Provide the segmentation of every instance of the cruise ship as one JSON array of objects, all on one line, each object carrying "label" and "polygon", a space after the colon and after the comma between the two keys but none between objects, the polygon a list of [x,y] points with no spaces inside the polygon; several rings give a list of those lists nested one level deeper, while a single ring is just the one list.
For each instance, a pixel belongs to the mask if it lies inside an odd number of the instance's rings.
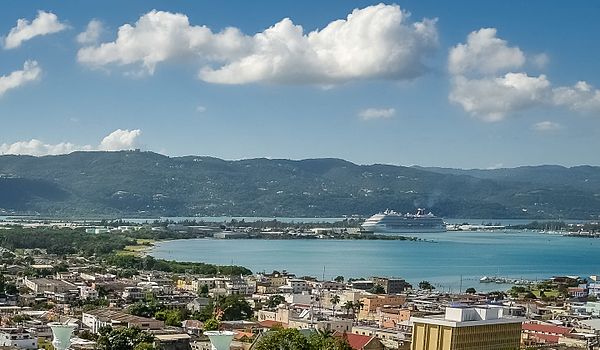
[{"label": "cruise ship", "polygon": [[386,210],[385,212],[376,214],[367,219],[362,225],[362,229],[366,231],[371,231],[375,233],[421,233],[442,232],[446,232],[446,226],[442,219],[436,216],[431,213],[425,214],[424,209],[418,209],[416,214],[400,214],[391,210]]}]

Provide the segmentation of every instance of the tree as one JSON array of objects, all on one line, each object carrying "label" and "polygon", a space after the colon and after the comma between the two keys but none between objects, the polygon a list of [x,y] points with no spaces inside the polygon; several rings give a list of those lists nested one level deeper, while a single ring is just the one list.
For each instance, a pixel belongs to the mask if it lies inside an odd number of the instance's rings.
[{"label": "tree", "polygon": [[114,329],[109,326],[100,328],[97,344],[97,348],[100,350],[129,350],[148,349],[147,345],[142,344],[152,344],[155,338],[150,334],[137,328],[127,328],[123,327]]},{"label": "tree", "polygon": [[181,311],[179,310],[162,310],[155,313],[155,318],[159,320],[165,321],[166,326],[177,326],[181,327],[182,322],[186,315]]},{"label": "tree", "polygon": [[435,289],[435,287],[429,282],[424,280],[419,283],[419,288],[423,290],[428,290],[430,291]]},{"label": "tree", "polygon": [[238,295],[231,295],[217,300],[217,307],[222,314],[221,319],[226,321],[239,320],[243,320],[251,318],[253,314],[253,310],[249,304],[242,296]]},{"label": "tree", "polygon": [[354,303],[351,301],[346,301],[343,307],[346,311],[346,314],[348,317],[350,310],[354,310]]},{"label": "tree", "polygon": [[344,276],[340,276],[342,275],[335,277],[334,281],[339,283],[343,283],[344,281]]},{"label": "tree", "polygon": [[471,287],[469,288],[467,288],[465,292],[468,294],[475,294],[476,292],[475,288]]},{"label": "tree", "polygon": [[208,296],[209,292],[209,288],[208,285],[205,284],[201,286],[199,291],[199,295],[204,297]]},{"label": "tree", "polygon": [[313,350],[308,340],[299,330],[291,328],[285,329],[278,329],[274,331],[267,332],[256,344],[256,350]]},{"label": "tree", "polygon": [[275,295],[270,296],[267,302],[267,307],[272,308],[274,308],[281,304],[285,302],[285,297],[277,294]]},{"label": "tree", "polygon": [[338,303],[339,305],[340,300],[340,296],[336,294],[335,294],[331,296],[330,301],[332,303],[333,307],[333,315],[335,318],[335,310]]},{"label": "tree", "polygon": [[203,329],[205,331],[215,331],[219,329],[220,327],[220,323],[217,319],[213,318],[211,318],[204,322]]},{"label": "tree", "polygon": [[348,342],[344,333],[344,337],[334,337],[332,331],[328,330],[318,330],[309,336],[309,343],[311,350],[352,350],[352,348]]},{"label": "tree", "polygon": [[375,285],[371,290],[372,293],[375,294],[384,294],[385,292],[385,290],[383,286],[379,285]]}]

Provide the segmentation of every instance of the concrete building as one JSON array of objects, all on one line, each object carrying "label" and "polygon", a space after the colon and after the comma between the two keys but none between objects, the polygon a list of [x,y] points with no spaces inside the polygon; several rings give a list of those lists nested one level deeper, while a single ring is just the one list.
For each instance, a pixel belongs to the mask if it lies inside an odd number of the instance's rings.
[{"label": "concrete building", "polygon": [[476,306],[474,307],[447,307],[444,316],[432,317],[411,317],[413,325],[411,350],[419,350],[499,350],[520,349],[522,318],[508,317],[504,315],[504,309],[500,307]]},{"label": "concrete building", "polygon": [[386,294],[398,294],[403,292],[407,289],[411,287],[411,285],[403,279],[397,278],[376,277],[372,277],[371,280],[374,285],[382,286]]},{"label": "concrete building", "polygon": [[406,301],[406,296],[400,295],[369,295],[369,296],[361,298],[360,301],[363,305],[358,314],[358,318],[362,320],[377,320],[377,313],[378,309],[385,307],[401,307]]},{"label": "concrete building", "polygon": [[75,285],[65,281],[60,280],[43,278],[31,279],[25,278],[23,282],[26,287],[30,289],[37,294],[42,294],[45,292],[60,293],[64,293],[73,290],[77,291],[77,287]]},{"label": "concrete building", "polygon": [[32,335],[29,331],[19,328],[0,328],[0,347],[14,347],[20,349],[38,349],[38,338]]},{"label": "concrete building", "polygon": [[119,327],[128,327],[126,328],[136,327],[145,330],[156,330],[164,328],[164,322],[159,320],[136,316],[119,311],[107,309],[98,309],[96,310],[92,310],[82,313],[82,324],[90,329],[92,333],[97,333],[100,328],[104,326]]},{"label": "concrete building", "polygon": [[295,294],[300,294],[303,292],[308,291],[308,286],[306,281],[302,279],[288,279],[286,285],[287,283],[287,286],[292,288],[292,293]]}]

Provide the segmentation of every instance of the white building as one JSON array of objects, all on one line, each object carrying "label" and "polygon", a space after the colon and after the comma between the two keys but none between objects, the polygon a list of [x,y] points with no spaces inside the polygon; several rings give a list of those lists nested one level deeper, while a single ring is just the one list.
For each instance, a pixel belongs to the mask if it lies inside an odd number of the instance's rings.
[{"label": "white building", "polygon": [[21,349],[38,349],[38,339],[26,330],[18,328],[0,328],[0,346],[5,347],[15,347]]},{"label": "white building", "polygon": [[306,281],[301,279],[288,279],[287,282],[287,286],[291,287],[292,289],[292,293],[295,294],[300,294],[303,292],[308,291],[308,286]]}]

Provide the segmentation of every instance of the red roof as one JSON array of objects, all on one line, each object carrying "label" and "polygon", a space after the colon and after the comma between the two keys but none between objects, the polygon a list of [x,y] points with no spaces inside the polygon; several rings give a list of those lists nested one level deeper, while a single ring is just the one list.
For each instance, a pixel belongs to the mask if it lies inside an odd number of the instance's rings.
[{"label": "red roof", "polygon": [[288,325],[281,323],[283,322],[279,322],[271,320],[266,320],[259,322],[259,324],[262,327],[267,328],[271,328],[275,326],[280,326],[285,328]]},{"label": "red roof", "polygon": [[370,336],[360,335],[351,333],[347,333],[343,334],[337,333],[336,336],[343,337],[345,337],[352,348],[356,350],[361,350],[368,344],[372,341],[374,337]]},{"label": "red roof", "polygon": [[563,326],[548,325],[533,323],[523,323],[522,328],[523,330],[538,333],[554,334],[565,335],[570,333],[574,330],[572,328],[562,327]]},{"label": "red roof", "polygon": [[560,336],[551,335],[543,334],[531,334],[532,338],[538,339],[539,340],[544,343],[555,343],[555,344],[559,342]]}]

